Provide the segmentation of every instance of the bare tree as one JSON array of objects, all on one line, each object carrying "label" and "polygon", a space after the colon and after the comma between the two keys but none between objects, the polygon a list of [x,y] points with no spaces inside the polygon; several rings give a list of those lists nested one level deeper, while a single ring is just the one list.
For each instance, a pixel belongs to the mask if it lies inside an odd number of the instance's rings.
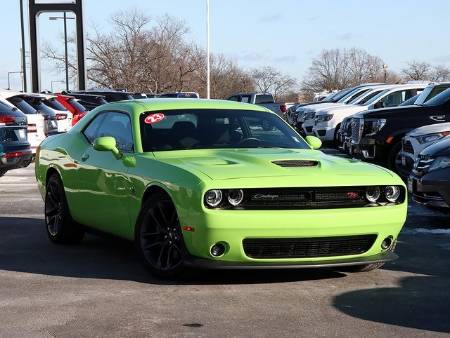
[{"label": "bare tree", "polygon": [[323,50],[318,57],[314,58],[302,86],[304,91],[315,92],[325,90],[331,91],[332,90],[340,89],[365,82],[379,82],[384,76],[383,60],[377,56],[371,55],[365,51],[360,49],[353,48],[351,49],[339,49]]},{"label": "bare tree", "polygon": [[431,76],[431,68],[432,68],[430,64],[425,62],[411,61],[413,62],[409,62],[407,67],[401,70],[405,80],[411,80],[415,81],[422,80],[429,80]]},{"label": "bare tree", "polygon": [[439,82],[450,81],[450,68],[447,67],[442,65],[438,65],[438,66],[433,67],[430,80],[432,81]]},{"label": "bare tree", "polygon": [[255,83],[256,88],[261,92],[272,93],[277,100],[288,92],[296,89],[297,84],[296,80],[288,75],[284,74],[272,67],[268,66],[259,69],[254,69],[252,72],[252,77]]}]

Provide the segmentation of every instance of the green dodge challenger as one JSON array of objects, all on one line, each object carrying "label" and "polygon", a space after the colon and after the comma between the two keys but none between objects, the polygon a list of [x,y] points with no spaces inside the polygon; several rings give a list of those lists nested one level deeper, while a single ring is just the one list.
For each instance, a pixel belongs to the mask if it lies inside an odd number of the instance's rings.
[{"label": "green dodge challenger", "polygon": [[49,137],[41,144],[36,156],[36,178],[45,203],[45,224],[50,240],[57,243],[72,243],[81,241],[86,229],[94,229],[135,241],[139,253],[147,267],[156,274],[168,276],[178,274],[186,267],[193,266],[215,268],[260,268],[349,267],[355,271],[368,271],[379,267],[385,262],[396,258],[394,247],[407,213],[407,198],[405,186],[400,178],[389,170],[359,161],[330,156],[319,151],[320,141],[312,136],[304,139],[276,114],[262,107],[229,101],[178,99],[150,99],[125,101],[103,105],[92,111],[67,133]]}]

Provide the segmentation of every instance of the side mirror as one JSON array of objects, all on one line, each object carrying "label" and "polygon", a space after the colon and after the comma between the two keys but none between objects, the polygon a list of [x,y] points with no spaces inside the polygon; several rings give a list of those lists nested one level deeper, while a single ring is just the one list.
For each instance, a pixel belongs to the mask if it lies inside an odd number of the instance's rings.
[{"label": "side mirror", "polygon": [[115,137],[105,136],[103,137],[99,137],[95,139],[94,144],[93,146],[95,150],[100,151],[111,151],[116,158],[119,159],[122,157],[122,154],[117,147]]},{"label": "side mirror", "polygon": [[318,138],[314,136],[306,136],[306,141],[314,150],[319,149],[322,145],[322,141]]}]

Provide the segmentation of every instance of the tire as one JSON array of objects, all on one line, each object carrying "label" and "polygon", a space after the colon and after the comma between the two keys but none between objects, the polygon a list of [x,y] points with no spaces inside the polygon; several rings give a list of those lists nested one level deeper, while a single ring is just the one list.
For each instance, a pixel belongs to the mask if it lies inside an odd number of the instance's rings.
[{"label": "tire", "polygon": [[45,220],[47,235],[52,242],[60,244],[73,244],[81,242],[84,236],[84,229],[72,219],[68,206],[66,198],[63,184],[58,174],[54,173],[49,178],[46,186],[45,203],[44,212],[45,210]]},{"label": "tire", "polygon": [[409,172],[404,169],[401,165],[401,160],[399,155],[402,149],[402,144],[401,142],[397,142],[391,149],[388,156],[387,163],[388,169],[389,169],[395,172],[404,180],[406,180],[409,174]]},{"label": "tire", "polygon": [[8,170],[4,169],[0,169],[0,177],[4,176]]},{"label": "tire", "polygon": [[187,251],[185,246],[179,221],[175,206],[167,194],[161,192],[153,195],[144,202],[136,225],[135,240],[136,247],[141,258],[145,266],[149,269],[152,274],[165,278],[179,275],[185,270],[184,261],[187,256]]}]

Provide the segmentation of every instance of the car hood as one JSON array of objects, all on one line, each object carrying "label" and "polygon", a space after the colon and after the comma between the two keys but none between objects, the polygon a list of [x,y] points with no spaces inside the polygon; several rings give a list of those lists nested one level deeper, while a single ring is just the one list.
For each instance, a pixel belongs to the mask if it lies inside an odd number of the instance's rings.
[{"label": "car hood", "polygon": [[[281,177],[295,176],[300,177],[302,181],[306,179],[317,178],[316,183],[323,177],[346,177],[350,180],[360,177],[363,183],[364,178],[377,176],[387,178],[392,176],[390,172],[377,166],[339,157],[327,155],[319,151],[313,150],[270,148],[258,148],[254,149],[225,149],[193,150],[154,152],[155,159],[182,168],[193,173],[200,172],[214,180],[220,180],[244,178]],[[272,163],[276,161],[312,161],[315,166],[299,167],[287,167]]]},{"label": "car hood", "polygon": [[429,108],[425,106],[420,106],[415,105],[411,106],[401,106],[384,108],[374,109],[364,112],[358,116],[365,118],[379,118],[388,117],[393,114],[407,114],[408,111],[419,110],[419,111],[424,110],[424,111],[429,109]]},{"label": "car hood", "polygon": [[450,156],[450,136],[448,136],[431,145],[424,149],[421,153],[421,155],[427,155],[432,157],[445,156]]},{"label": "car hood", "polygon": [[352,114],[367,110],[369,106],[357,105],[341,105],[343,106],[330,107],[323,109],[316,113],[316,115],[327,114],[331,113],[336,114],[341,114],[339,113],[348,114]]},{"label": "car hood", "polygon": [[429,134],[442,132],[446,131],[450,131],[450,122],[446,123],[441,123],[430,125],[425,126],[415,129],[407,134],[409,136],[415,137]]}]

